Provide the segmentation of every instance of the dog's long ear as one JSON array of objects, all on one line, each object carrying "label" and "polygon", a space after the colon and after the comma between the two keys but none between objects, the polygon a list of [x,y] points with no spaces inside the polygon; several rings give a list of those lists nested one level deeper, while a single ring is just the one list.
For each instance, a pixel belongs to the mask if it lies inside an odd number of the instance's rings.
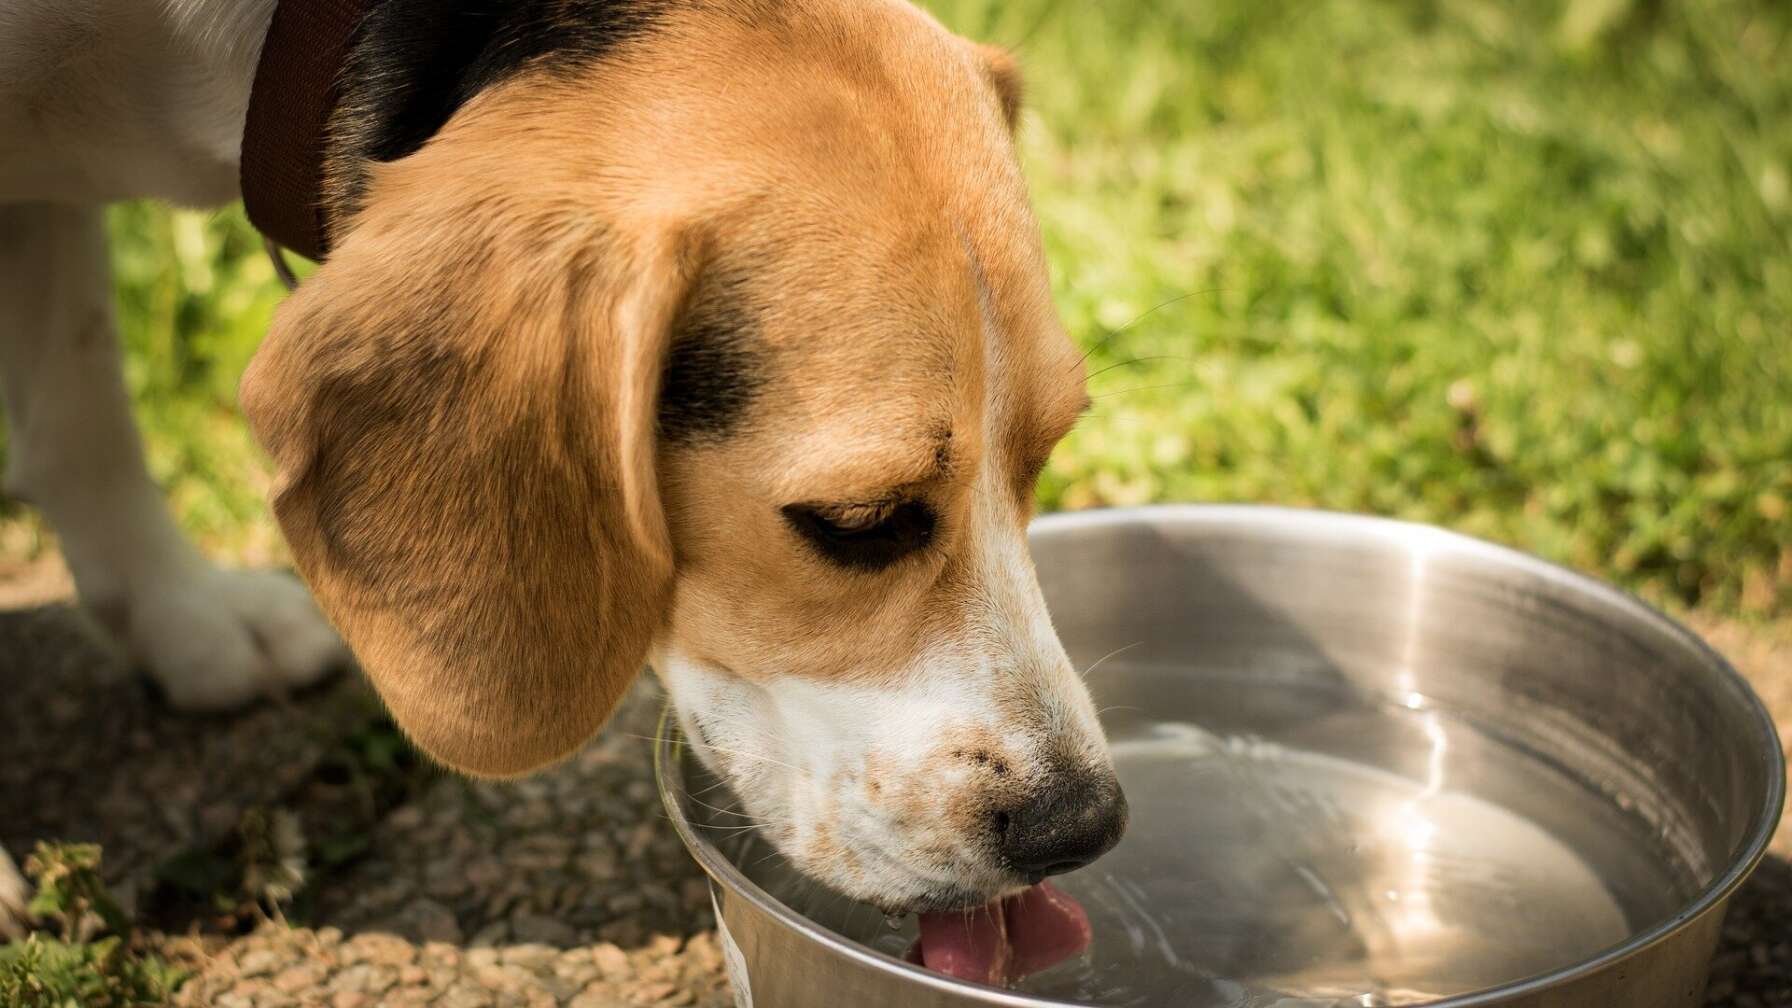
[{"label": "dog's long ear", "polygon": [[569,753],[604,723],[642,663],[669,597],[673,564],[654,474],[655,411],[661,364],[689,266],[669,232],[629,236],[564,217],[533,219],[524,209],[440,194],[439,206],[398,196],[374,200],[325,265],[284,304],[242,383],[244,413],[277,466],[273,505],[302,574],[410,738],[441,763],[480,776],[524,773]]}]

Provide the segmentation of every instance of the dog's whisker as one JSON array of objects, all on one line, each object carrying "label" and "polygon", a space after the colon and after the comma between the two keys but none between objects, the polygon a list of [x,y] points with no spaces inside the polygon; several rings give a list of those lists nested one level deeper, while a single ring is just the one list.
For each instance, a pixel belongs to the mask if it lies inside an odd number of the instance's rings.
[{"label": "dog's whisker", "polygon": [[[778,825],[771,820],[762,818],[748,813],[744,813],[712,805],[693,798],[687,794],[686,798],[696,805],[708,810],[717,815],[725,815],[740,819],[747,820],[746,825],[757,827],[762,826],[769,827]],[[735,824],[724,824],[731,828]]]},{"label": "dog's whisker", "polygon": [[[1094,419],[1099,419],[1105,422],[1122,421],[1129,423],[1133,423],[1148,419],[1155,419],[1112,412],[1091,412],[1085,416]],[[1161,419],[1153,421],[1161,424]]]},{"label": "dog's whisker", "polygon": [[[809,772],[804,768],[775,759],[765,755],[748,751],[723,747],[706,741],[701,744],[706,748],[724,754],[757,760],[785,768],[797,773],[807,776]],[[657,745],[672,740],[662,737],[627,733],[625,736]]]},{"label": "dog's whisker", "polygon": [[1165,389],[1188,388],[1198,386],[1204,383],[1198,380],[1192,380],[1183,382],[1167,383],[1130,388],[1091,396],[1092,399],[1102,399],[1139,392]]},{"label": "dog's whisker", "polygon": [[[744,824],[728,824],[694,823],[692,827],[702,832],[720,834],[736,835],[749,831],[756,831],[772,828],[770,824],[763,825],[754,823]],[[668,813],[662,810],[657,814],[658,818],[670,823],[674,822],[673,817]]]},{"label": "dog's whisker", "polygon": [[770,852],[764,856],[754,861],[749,867],[755,868],[776,857],[781,856],[781,852],[775,846],[768,843],[771,848]]},{"label": "dog's whisker", "polygon": [[725,786],[727,782],[721,779],[717,779],[714,783],[710,784],[703,788],[689,793],[694,796],[698,796],[705,795]]},{"label": "dog's whisker", "polygon": [[772,825],[772,821],[754,815],[723,808],[700,800],[693,795],[687,794],[687,798],[696,804],[720,814],[734,816],[738,818],[755,820],[756,824],[763,825]]},{"label": "dog's whisker", "polygon": [[1136,357],[1109,365],[1089,374],[1087,380],[1092,381],[1097,377],[1108,372],[1119,368],[1147,362],[1175,360],[1193,364],[1196,358],[1178,355],[1147,355],[1149,356]]},{"label": "dog's whisker", "polygon": [[1144,319],[1162,309],[1200,295],[1218,292],[1222,288],[1210,288],[1189,292],[1162,302],[1131,319],[1119,327],[1110,331],[1081,355],[1073,367],[1080,366],[1094,353]]},{"label": "dog's whisker", "polygon": [[697,826],[697,829],[710,833],[737,834],[752,831],[759,831],[768,827],[758,823],[738,824],[713,824],[708,823]]},{"label": "dog's whisker", "polygon": [[1141,645],[1146,642],[1139,640],[1115,649],[1098,659],[1079,673],[1079,678],[1085,679],[1104,663],[1110,659],[1128,650]]}]

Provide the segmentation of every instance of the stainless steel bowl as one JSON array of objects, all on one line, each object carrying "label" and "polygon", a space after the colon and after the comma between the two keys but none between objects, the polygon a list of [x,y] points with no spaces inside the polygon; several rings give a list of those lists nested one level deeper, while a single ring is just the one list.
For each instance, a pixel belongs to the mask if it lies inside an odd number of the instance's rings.
[{"label": "stainless steel bowl", "polygon": [[1623,593],[1531,557],[1436,529],[1364,517],[1269,508],[1187,506],[1051,515],[1033,526],[1034,557],[1055,623],[1072,659],[1087,667],[1134,811],[1127,839],[1108,857],[1062,882],[1089,910],[1097,932],[1092,952],[1004,991],[952,981],[899,960],[912,930],[798,881],[749,834],[712,829],[688,795],[702,772],[670,736],[659,746],[659,782],[674,823],[711,880],[726,958],[742,1002],[773,1008],[1103,1003],[1241,1007],[1403,1004],[1658,1008],[1697,1005],[1727,900],[1761,858],[1784,799],[1784,765],[1771,720],[1745,683],[1694,635]]}]

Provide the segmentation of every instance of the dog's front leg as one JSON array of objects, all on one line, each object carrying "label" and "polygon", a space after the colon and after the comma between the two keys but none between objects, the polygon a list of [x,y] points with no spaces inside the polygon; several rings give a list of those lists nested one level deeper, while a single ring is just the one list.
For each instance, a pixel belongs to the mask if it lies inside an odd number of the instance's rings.
[{"label": "dog's front leg", "polygon": [[311,682],[347,660],[344,648],[297,581],[272,572],[223,572],[205,562],[174,526],[147,471],[129,407],[112,316],[103,216],[100,209],[32,204],[0,208],[0,389],[10,429],[5,488],[40,507],[56,530],[82,601],[162,686],[171,704],[187,709],[219,709],[241,704],[267,692]]}]

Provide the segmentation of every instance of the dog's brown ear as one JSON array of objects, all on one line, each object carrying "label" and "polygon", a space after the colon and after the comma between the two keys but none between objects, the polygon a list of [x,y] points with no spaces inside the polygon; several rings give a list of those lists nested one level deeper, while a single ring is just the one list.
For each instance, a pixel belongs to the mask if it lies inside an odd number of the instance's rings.
[{"label": "dog's brown ear", "polygon": [[988,44],[978,44],[977,49],[984,68],[984,74],[996,92],[1004,116],[1011,130],[1017,127],[1024,93],[1024,84],[1018,64],[1014,57],[1008,50]]},{"label": "dog's brown ear", "polygon": [[567,755],[602,725],[637,672],[668,602],[673,564],[654,474],[656,396],[667,336],[685,287],[678,243],[665,234],[631,238],[575,221],[534,219],[517,206],[498,213],[446,197],[423,213],[399,197],[371,204],[325,265],[284,304],[241,385],[244,412],[277,466],[273,505],[301,572],[409,737],[438,761],[465,772],[496,777],[525,772]]}]

